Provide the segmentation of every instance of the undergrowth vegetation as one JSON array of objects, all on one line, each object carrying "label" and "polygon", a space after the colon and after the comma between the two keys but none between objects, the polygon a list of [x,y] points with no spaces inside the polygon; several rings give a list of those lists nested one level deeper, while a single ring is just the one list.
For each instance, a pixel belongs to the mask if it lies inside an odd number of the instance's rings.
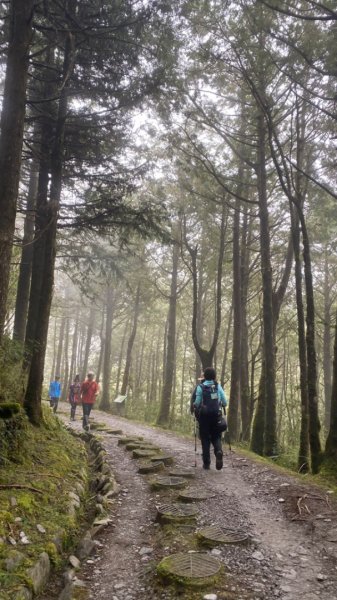
[{"label": "undergrowth vegetation", "polygon": [[[47,552],[52,564],[59,567],[62,560],[59,553],[59,547],[70,548],[81,526],[81,508],[75,513],[69,510],[69,492],[74,492],[75,483],[80,481],[84,489],[87,478],[87,468],[86,451],[83,443],[69,435],[58,420],[49,413],[49,409],[44,409],[43,426],[36,428],[31,426],[21,411],[11,419],[0,419],[0,426],[10,432],[7,442],[15,444],[15,452],[9,452],[9,444],[1,444],[5,452],[0,467],[0,589],[10,598],[13,591],[21,584],[30,585],[26,572],[42,552]],[[17,567],[8,569],[8,559],[14,559],[14,565],[18,556]],[[28,542],[22,541],[26,538]]]}]

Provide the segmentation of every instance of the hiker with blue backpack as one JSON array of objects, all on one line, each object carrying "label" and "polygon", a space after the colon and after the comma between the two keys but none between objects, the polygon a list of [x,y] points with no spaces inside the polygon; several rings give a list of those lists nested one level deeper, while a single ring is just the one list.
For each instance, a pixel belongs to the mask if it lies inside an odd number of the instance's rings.
[{"label": "hiker with blue backpack", "polygon": [[202,448],[203,468],[207,470],[210,469],[211,460],[210,455],[210,449],[212,443],[216,461],[216,469],[221,470],[223,466],[223,455],[221,437],[223,432],[226,428],[226,422],[222,415],[222,408],[225,414],[227,403],[224,391],[221,386],[216,380],[216,373],[214,368],[209,367],[204,370],[204,379],[201,383],[197,385],[195,392],[195,399],[193,403],[194,414],[199,424],[199,432]]}]

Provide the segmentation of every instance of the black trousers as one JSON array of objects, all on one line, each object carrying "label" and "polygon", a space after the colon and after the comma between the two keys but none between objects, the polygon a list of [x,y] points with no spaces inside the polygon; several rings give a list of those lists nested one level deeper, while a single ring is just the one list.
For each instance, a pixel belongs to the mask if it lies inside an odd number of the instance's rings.
[{"label": "black trousers", "polygon": [[76,402],[70,402],[71,408],[70,418],[73,419],[75,419],[75,416],[77,404]]},{"label": "black trousers", "polygon": [[203,463],[205,466],[209,466],[211,461],[210,456],[210,448],[212,443],[214,451],[215,456],[220,450],[222,452],[221,432],[218,431],[217,425],[218,417],[217,415],[211,416],[204,415],[200,415],[199,420],[199,432],[201,441],[202,449],[202,453]]},{"label": "black trousers", "polygon": [[59,398],[55,397],[51,397],[53,398],[50,398],[50,407],[54,408],[53,409],[53,412],[56,413],[58,406]]},{"label": "black trousers", "polygon": [[91,410],[92,410],[93,404],[86,403],[82,403],[83,415],[83,428],[89,425],[89,418]]}]

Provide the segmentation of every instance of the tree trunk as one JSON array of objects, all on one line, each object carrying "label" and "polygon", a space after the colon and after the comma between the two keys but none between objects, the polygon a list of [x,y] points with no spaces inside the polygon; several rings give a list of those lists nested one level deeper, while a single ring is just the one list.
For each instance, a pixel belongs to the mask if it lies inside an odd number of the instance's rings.
[{"label": "tree trunk", "polygon": [[50,376],[50,381],[52,381],[54,377],[55,372],[56,358],[56,341],[57,325],[57,321],[55,317],[54,321],[54,325],[53,342],[53,349],[52,364]]},{"label": "tree trunk", "polygon": [[116,397],[119,393],[119,388],[121,375],[123,358],[124,354],[124,348],[127,334],[129,327],[129,323],[127,320],[124,330],[120,350],[118,362],[118,366],[116,380],[116,389],[115,391]]},{"label": "tree trunk", "polygon": [[114,311],[115,294],[110,283],[107,288],[106,305],[106,317],[105,340],[105,347],[103,365],[103,375],[102,396],[100,406],[101,410],[109,410],[110,406],[110,387],[111,365],[111,346],[112,326]]},{"label": "tree trunk", "polygon": [[189,325],[187,324],[186,330],[184,338],[184,348],[183,352],[182,371],[181,387],[180,398],[180,411],[181,419],[183,419],[185,412],[185,381],[186,363],[188,343]]},{"label": "tree trunk", "polygon": [[173,380],[176,354],[176,318],[177,296],[178,269],[179,261],[179,251],[180,249],[178,243],[174,243],[173,247],[172,262],[172,269],[169,306],[168,318],[166,354],[163,385],[159,414],[157,420],[157,424],[167,426],[169,422]]},{"label": "tree trunk", "polygon": [[197,321],[199,306],[201,299],[198,295],[198,283],[197,260],[197,249],[193,249],[188,242],[185,234],[185,245],[191,257],[192,269],[193,301],[192,332],[192,338],[196,351],[200,358],[203,370],[212,365],[215,351],[217,345],[221,324],[221,310],[222,288],[222,279],[223,261],[225,246],[225,240],[227,225],[225,218],[225,203],[223,203],[222,208],[219,248],[217,270],[215,320],[212,343],[209,350],[202,348],[198,334]]},{"label": "tree trunk", "polygon": [[308,400],[309,408],[309,437],[311,457],[311,466],[313,474],[318,473],[320,465],[322,459],[321,446],[319,434],[320,430],[320,423],[318,413],[317,378],[317,365],[315,343],[315,316],[314,297],[311,261],[310,244],[304,217],[301,207],[297,205],[302,231],[303,251],[304,273],[307,305],[306,324],[306,335],[307,369]]},{"label": "tree trunk", "polygon": [[64,353],[63,351],[64,359],[64,369],[62,383],[62,395],[61,397],[62,401],[66,401],[67,397],[68,390],[69,384],[69,358],[68,354],[69,348],[69,338],[70,320],[71,319],[67,318],[66,323],[65,333],[64,348]]},{"label": "tree trunk", "polygon": [[331,460],[336,464],[337,462],[337,312],[336,314],[335,335],[334,348],[333,371],[332,393],[331,398],[330,430],[326,441],[325,452],[325,458]]},{"label": "tree trunk", "polygon": [[[54,142],[51,158],[51,176],[49,201],[43,212],[44,224],[42,237],[44,238],[44,260],[42,276],[43,289],[39,299],[38,314],[38,319],[36,323],[35,334],[33,338],[34,344],[32,352],[27,387],[24,403],[25,409],[30,420],[34,424],[40,424],[42,416],[41,409],[41,397],[47,336],[54,281],[54,271],[56,251],[56,243],[57,221],[61,195],[65,123],[67,114],[69,77],[73,67],[73,40],[69,34],[66,39],[63,69],[63,87],[60,95]],[[71,14],[77,1],[73,0],[72,6],[68,7]],[[34,260],[36,249],[34,247]]]},{"label": "tree trunk", "polygon": [[307,472],[309,465],[309,426],[308,403],[308,394],[307,381],[308,377],[307,368],[307,357],[305,335],[305,321],[302,288],[302,266],[300,254],[300,240],[299,221],[298,216],[294,214],[294,208],[290,206],[292,226],[292,233],[295,261],[295,276],[296,298],[297,317],[298,327],[298,346],[300,373],[301,412],[301,420],[300,441],[298,461],[298,468],[303,472]]},{"label": "tree trunk", "polygon": [[138,321],[140,306],[140,283],[138,283],[136,294],[134,309],[134,314],[133,325],[130,336],[128,342],[125,367],[124,372],[122,385],[121,390],[121,395],[126,395],[128,386],[131,363],[132,352],[133,346],[137,331]]},{"label": "tree trunk", "polygon": [[330,291],[329,272],[328,253],[326,249],[325,254],[324,279],[324,322],[323,345],[323,364],[324,386],[324,397],[325,401],[324,406],[324,410],[325,416],[324,421],[326,433],[328,432],[330,427],[331,399],[332,390],[331,381],[331,334],[330,330],[331,326],[331,308]]},{"label": "tree trunk", "polygon": [[61,320],[61,322],[59,332],[58,345],[56,362],[55,369],[55,373],[53,376],[57,375],[60,376],[61,374],[61,369],[62,355],[63,349],[64,335],[66,322],[66,318],[63,316]]},{"label": "tree trunk", "polygon": [[249,358],[248,360],[249,349],[248,342],[249,338],[247,320],[247,308],[249,281],[249,270],[250,254],[249,250],[251,241],[252,219],[248,220],[248,213],[246,209],[245,211],[242,229],[241,244],[241,298],[240,302],[241,306],[241,348],[240,371],[240,395],[241,407],[242,441],[249,441],[250,437],[251,420],[250,401],[249,366]]},{"label": "tree trunk", "polygon": [[225,382],[225,378],[227,365],[227,361],[229,349],[229,342],[232,323],[233,308],[233,304],[231,303],[228,314],[228,320],[225,337],[224,351],[223,356],[220,381],[221,382],[221,386],[224,387]]},{"label": "tree trunk", "polygon": [[97,383],[99,383],[101,374],[104,356],[105,339],[103,334],[104,330],[104,311],[102,311],[102,318],[100,334],[100,338],[101,342],[100,349],[99,357],[97,366],[96,379]]},{"label": "tree trunk", "polygon": [[[270,241],[269,220],[267,196],[266,157],[266,127],[265,120],[262,108],[259,108],[259,113],[257,121],[258,145],[257,182],[258,187],[259,207],[261,264],[263,299],[263,345],[265,377],[264,376],[265,408],[264,445],[264,453],[268,456],[275,454],[277,450],[276,421],[276,399],[275,366],[274,326],[273,311],[273,296],[272,273],[270,253]],[[264,84],[261,89],[264,90]]]},{"label": "tree trunk", "polygon": [[[91,343],[93,332],[94,317],[95,313],[94,308],[91,306],[90,310],[88,327],[87,330],[86,342],[85,347],[83,363],[81,375],[81,379],[84,380],[87,372],[88,366],[89,358]],[[97,377],[96,380],[97,382]]]},{"label": "tree trunk", "polygon": [[78,345],[79,320],[77,319],[76,319],[74,327],[72,342],[71,365],[70,363],[69,377],[68,384],[72,383],[76,374],[75,370],[76,368],[76,360]]},{"label": "tree trunk", "polygon": [[24,126],[27,80],[32,27],[32,19],[34,7],[34,0],[11,0],[11,21],[3,99],[0,127],[0,247],[0,344],[3,334],[6,315],[6,309],[10,272],[11,257],[15,224],[17,200],[19,183]]},{"label": "tree trunk", "polygon": [[31,160],[30,173],[30,177],[26,208],[26,214],[24,222],[24,232],[22,246],[22,250],[19,273],[17,288],[14,323],[13,332],[13,339],[20,341],[23,345],[25,338],[31,277],[32,268],[34,229],[36,200],[38,185],[38,162],[35,158]]},{"label": "tree trunk", "polygon": [[[239,417],[240,395],[241,356],[241,336],[242,324],[241,319],[242,315],[241,306],[241,267],[240,244],[240,200],[236,199],[233,222],[233,297],[232,301],[233,309],[233,339],[232,350],[231,377],[230,398],[228,416],[228,428],[233,441],[239,440]],[[241,166],[238,173],[238,179],[241,185],[243,174]]]}]

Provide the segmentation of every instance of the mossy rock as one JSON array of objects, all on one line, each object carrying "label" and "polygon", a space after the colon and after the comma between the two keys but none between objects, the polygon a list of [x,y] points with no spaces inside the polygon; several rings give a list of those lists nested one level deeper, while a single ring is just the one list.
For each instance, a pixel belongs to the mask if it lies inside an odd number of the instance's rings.
[{"label": "mossy rock", "polygon": [[91,430],[95,430],[100,431],[98,430],[105,431],[106,426],[105,423],[92,421],[90,424],[90,426]]},{"label": "mossy rock", "polygon": [[154,450],[148,450],[136,449],[132,451],[132,457],[137,459],[140,458],[146,458],[150,459],[155,456],[159,456],[157,452]]},{"label": "mossy rock", "polygon": [[166,454],[158,454],[158,456],[154,456],[151,460],[153,462],[160,461],[164,462],[165,465],[170,465],[174,464],[174,457],[170,455]]},{"label": "mossy rock", "polygon": [[132,442],[128,444],[125,445],[126,450],[130,451],[139,449],[142,450],[152,450],[156,452],[156,453],[160,452],[160,448],[152,445],[153,444],[147,444],[140,441],[138,442]]},{"label": "mossy rock", "polygon": [[184,477],[190,479],[195,478],[196,475],[194,470],[187,468],[179,467],[175,467],[177,468],[172,469],[169,471],[169,475],[175,477]]},{"label": "mossy rock", "polygon": [[194,506],[190,505],[178,504],[165,504],[157,507],[157,515],[156,520],[161,523],[166,524],[172,524],[176,523],[181,524],[188,524],[195,521],[198,513],[198,509]]},{"label": "mossy rock", "polygon": [[215,494],[211,492],[207,492],[203,490],[195,489],[190,489],[180,493],[177,500],[181,500],[183,502],[194,502],[207,500],[211,498],[215,497]]},{"label": "mossy rock", "polygon": [[198,539],[201,543],[210,547],[216,546],[220,544],[235,544],[247,542],[248,538],[248,534],[243,531],[223,528],[216,526],[209,526],[198,530],[196,534]]},{"label": "mossy rock", "polygon": [[135,442],[139,440],[143,440],[143,438],[141,437],[125,437],[123,438],[119,438],[118,443],[118,445],[125,445],[129,443]]},{"label": "mossy rock", "polygon": [[106,433],[110,435],[122,435],[123,433],[124,432],[120,429],[106,429],[105,432]]},{"label": "mossy rock", "polygon": [[163,462],[157,461],[159,462],[154,463],[150,463],[150,462],[142,464],[139,468],[138,471],[139,474],[149,474],[159,472],[165,469],[165,466]]},{"label": "mossy rock", "polygon": [[213,557],[204,553],[178,553],[167,557],[162,560],[157,567],[157,574],[166,582],[181,585],[187,587],[200,588],[207,587],[212,584],[215,584],[221,572],[221,564]]},{"label": "mossy rock", "polygon": [[0,404],[0,418],[3,419],[7,419],[11,418],[19,413],[21,409],[21,407],[19,403],[11,402],[3,402],[1,403]]},{"label": "mossy rock", "polygon": [[160,476],[150,482],[151,487],[153,490],[166,489],[182,489],[187,486],[187,481],[183,478],[164,476]]}]

